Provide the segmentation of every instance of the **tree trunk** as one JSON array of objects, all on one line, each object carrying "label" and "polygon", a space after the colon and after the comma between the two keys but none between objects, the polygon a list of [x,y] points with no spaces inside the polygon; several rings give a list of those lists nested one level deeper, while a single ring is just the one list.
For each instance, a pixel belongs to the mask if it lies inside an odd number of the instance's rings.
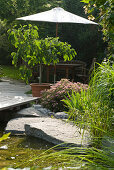
[{"label": "tree trunk", "polygon": [[40,75],[39,82],[41,85],[42,79],[42,63],[40,63],[39,74]]}]

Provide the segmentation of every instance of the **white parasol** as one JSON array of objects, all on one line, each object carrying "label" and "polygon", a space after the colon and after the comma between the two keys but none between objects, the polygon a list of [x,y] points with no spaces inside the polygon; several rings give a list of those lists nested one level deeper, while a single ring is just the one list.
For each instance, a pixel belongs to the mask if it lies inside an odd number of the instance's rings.
[{"label": "white parasol", "polygon": [[56,36],[57,38],[58,27],[58,23],[74,23],[89,24],[96,24],[96,25],[98,24],[94,22],[79,16],[71,13],[67,11],[66,12],[63,8],[57,7],[55,8],[54,8],[50,10],[43,12],[27,16],[19,18],[16,19],[19,20],[23,20],[36,21],[51,22],[55,22],[56,24]]}]

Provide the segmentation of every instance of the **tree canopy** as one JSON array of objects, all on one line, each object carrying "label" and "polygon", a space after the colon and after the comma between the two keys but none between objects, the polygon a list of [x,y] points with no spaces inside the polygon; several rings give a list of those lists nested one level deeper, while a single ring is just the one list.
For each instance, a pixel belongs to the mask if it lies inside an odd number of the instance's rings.
[{"label": "tree canopy", "polygon": [[[96,1],[93,0],[89,1],[84,0],[83,2],[86,2],[85,7],[85,8],[82,7],[84,7],[84,3],[80,2],[80,0],[60,0],[62,1],[54,0],[1,0],[0,3],[0,18],[3,26],[5,22],[5,31],[6,29],[5,35],[7,38],[7,30],[12,27],[15,24],[19,25],[21,23],[22,25],[31,23],[30,21],[22,22],[24,21],[16,21],[15,18],[29,15],[51,9],[54,7],[58,6],[62,7],[66,10],[80,16],[87,18],[87,14],[84,13],[84,9],[85,9],[86,13],[91,7],[91,11],[93,15],[93,16],[98,19],[95,21],[98,21],[101,11],[99,11],[100,5],[98,0]],[[110,42],[112,45],[112,41],[110,41],[109,40],[109,36],[110,40],[112,39],[112,35],[111,37],[112,31],[112,27],[108,27],[110,31],[108,33],[107,25],[109,24],[105,24],[105,27],[102,27],[100,28],[96,26],[92,25],[72,24],[67,23],[65,24],[59,24],[58,35],[59,36],[61,41],[63,41],[67,42],[71,44],[73,48],[75,48],[78,54],[78,59],[86,62],[88,64],[86,65],[91,65],[92,60],[95,56],[97,59],[97,61],[102,61],[105,55],[104,54],[105,48],[107,44],[108,43],[104,43],[102,39],[103,37],[101,30],[101,28],[103,28],[104,32],[104,36],[106,34],[108,35],[104,38],[108,40],[109,45],[110,46]],[[46,38],[47,36],[54,37],[55,37],[55,23],[38,22],[34,22],[33,24],[37,25],[39,29],[39,34],[40,38]],[[5,47],[4,43],[6,44],[4,40],[2,46],[0,46],[0,61],[2,61],[1,57],[5,59],[2,55],[1,49],[3,45]],[[5,56],[9,56],[10,51],[4,48],[6,52]],[[97,10],[96,8],[93,2],[97,2],[98,3]],[[112,16],[112,7],[109,13],[110,13],[110,19]],[[104,1],[103,8],[109,4],[105,4],[106,1]],[[89,10],[88,12],[90,13],[89,17],[93,19]],[[2,36],[2,32],[0,28],[0,37]],[[105,13],[104,8],[103,10],[104,15]],[[109,0],[110,4],[113,3]],[[6,38],[6,42],[9,43],[8,41]],[[107,15],[107,21],[108,19],[108,13]],[[112,18],[111,21],[112,23]]]},{"label": "tree canopy", "polygon": [[[22,26],[21,24],[19,28],[18,29],[16,24],[12,30],[11,28],[8,32],[9,34],[9,38],[16,49],[16,53],[15,51],[11,54],[13,58],[13,64],[16,65],[18,64],[19,59],[25,63],[24,65],[20,67],[22,79],[23,78],[27,83],[32,74],[34,66],[40,64],[40,67],[42,63],[48,65],[50,65],[52,62],[55,66],[56,62],[57,64],[61,58],[65,61],[69,61],[75,58],[76,52],[72,47],[71,49],[71,45],[65,42],[61,42],[56,36],[56,38],[50,37],[43,39],[39,39],[38,31],[38,27],[36,26],[32,26],[30,23],[27,27],[27,25]],[[41,79],[41,75],[40,73],[40,77]]]},{"label": "tree canopy", "polygon": [[102,27],[102,30],[104,37],[103,39],[108,43],[108,51],[109,55],[112,54],[113,54],[113,40],[114,42],[113,36],[114,22],[113,7],[114,9],[113,2],[112,0],[81,0],[86,4],[85,7],[85,13],[86,11],[89,15],[89,19],[90,18],[95,16],[95,10],[97,10],[97,18],[99,22],[99,23]]}]

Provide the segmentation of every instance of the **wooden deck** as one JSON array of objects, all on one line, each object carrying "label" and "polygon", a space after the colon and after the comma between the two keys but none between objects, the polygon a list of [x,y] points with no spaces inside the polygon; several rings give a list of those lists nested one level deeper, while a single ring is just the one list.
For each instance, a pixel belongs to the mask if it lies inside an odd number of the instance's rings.
[{"label": "wooden deck", "polygon": [[33,97],[21,96],[1,96],[0,94],[0,111],[1,111],[14,108],[17,107],[27,104],[31,103],[30,102],[36,101],[39,99],[37,97]]}]

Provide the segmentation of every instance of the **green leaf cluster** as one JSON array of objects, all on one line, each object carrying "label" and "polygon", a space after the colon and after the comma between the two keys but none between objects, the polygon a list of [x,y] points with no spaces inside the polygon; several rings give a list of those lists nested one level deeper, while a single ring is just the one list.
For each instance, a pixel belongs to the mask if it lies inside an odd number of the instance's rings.
[{"label": "green leaf cluster", "polygon": [[47,3],[47,0],[0,0],[0,17],[2,20],[6,19],[10,22],[11,22],[15,20],[15,18],[27,15],[30,14],[28,15],[35,13],[36,13],[42,10],[43,6]]},{"label": "green leaf cluster", "polygon": [[89,18],[94,18],[94,12],[97,8],[98,17],[97,18],[99,21],[99,23],[102,27],[102,31],[104,35],[104,41],[108,42],[108,49],[109,55],[113,54],[113,46],[114,42],[113,44],[114,39],[113,36],[114,22],[113,7],[114,9],[113,2],[112,0],[83,0],[82,2],[86,3],[85,8],[85,12],[89,14]]},{"label": "green leaf cluster", "polygon": [[18,61],[21,59],[23,61],[24,65],[23,70],[22,67],[20,68],[22,77],[27,83],[29,79],[32,75],[32,71],[35,65],[42,64],[50,65],[52,62],[55,66],[56,62],[57,64],[63,57],[64,61],[68,61],[72,60],[75,56],[76,55],[76,51],[72,48],[71,49],[71,45],[65,42],[61,42],[59,39],[59,38],[48,37],[44,39],[39,39],[38,28],[37,26],[32,26],[31,24],[27,25],[23,25],[25,26],[20,25],[18,28],[16,24],[12,30],[11,28],[8,32],[9,36],[9,39],[15,48],[17,50],[11,53],[13,59],[12,62],[15,66],[18,65]]},{"label": "green leaf cluster", "polygon": [[69,110],[68,113],[71,119],[72,117],[76,125],[80,127],[80,129],[84,129],[88,131],[89,131],[90,134],[96,147],[98,147],[104,137],[109,136],[113,137],[114,130],[113,129],[114,108],[114,62],[111,61],[111,58],[110,60],[102,62],[97,69],[94,70],[89,85],[89,87],[86,92],[82,89],[81,93],[74,92],[68,97],[63,100],[66,106]]},{"label": "green leaf cluster", "polygon": [[[89,24],[82,24],[66,23],[61,24],[63,23],[59,24],[58,34],[61,38],[62,41],[66,41],[70,43],[72,46],[72,47],[76,49],[78,54],[79,60],[86,62],[88,68],[88,70],[91,65],[93,58],[97,58],[97,61],[101,63],[104,57],[104,50],[107,44],[102,40],[103,37],[102,32],[100,27],[95,25]],[[63,8],[68,11],[72,13],[82,17],[87,18],[87,12],[85,15],[84,8],[85,3],[79,2],[82,0],[63,0]],[[96,9],[94,13],[97,15],[97,11]],[[91,8],[91,10],[94,10],[94,8]],[[97,20],[94,21],[97,22]]]},{"label": "green leaf cluster", "polygon": [[8,138],[11,133],[6,133],[8,134],[4,134],[1,138],[0,136],[0,142],[4,140],[8,139]]}]

